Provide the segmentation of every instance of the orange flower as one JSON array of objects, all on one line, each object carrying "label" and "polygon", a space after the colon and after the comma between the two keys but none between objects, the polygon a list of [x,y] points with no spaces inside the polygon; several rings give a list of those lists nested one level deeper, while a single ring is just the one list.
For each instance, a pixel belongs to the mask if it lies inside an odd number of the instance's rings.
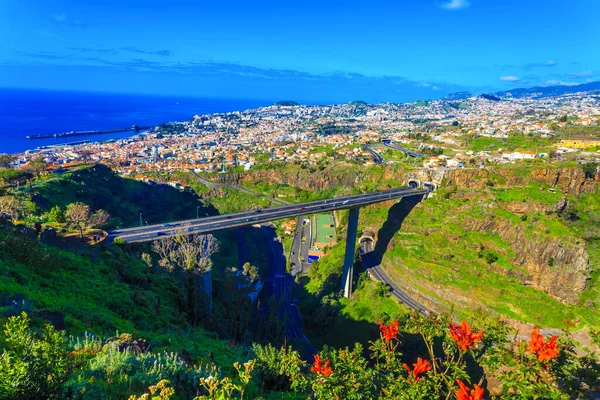
[{"label": "orange flower", "polygon": [[379,324],[380,328],[380,333],[382,337],[386,341],[384,342],[389,343],[391,340],[396,338],[399,332],[399,322],[397,321],[392,322],[389,326],[384,325],[380,320]]},{"label": "orange flower", "polygon": [[459,386],[459,390],[455,393],[458,400],[483,400],[483,396],[485,389],[474,383],[474,388],[472,389],[465,385],[462,381],[457,379],[457,382]]},{"label": "orange flower", "polygon": [[483,334],[484,332],[480,331],[474,334],[472,328],[469,327],[467,322],[463,321],[461,325],[453,324],[450,325],[450,333],[453,339],[461,350],[466,351],[471,348],[475,348],[474,344],[482,340]]},{"label": "orange flower", "polygon": [[539,332],[536,328],[532,333],[530,342],[529,343],[529,352],[532,354],[536,354],[539,362],[548,361],[555,358],[559,355],[558,343],[556,342],[558,338],[556,336],[552,336],[546,343],[543,336]]},{"label": "orange flower", "polygon": [[323,362],[324,361],[320,359],[319,355],[314,355],[314,362],[312,368],[311,366],[311,371],[314,372],[319,373],[327,377],[332,374],[332,369],[330,366],[330,360],[325,360],[324,364]]},{"label": "orange flower", "polygon": [[423,360],[423,359],[419,357],[416,361],[418,362],[413,364],[414,368],[415,369],[411,371],[410,367],[405,363],[404,362],[403,366],[408,372],[410,377],[411,373],[414,377],[414,382],[418,382],[421,378],[418,375],[426,372],[432,369],[430,364],[428,360]]}]

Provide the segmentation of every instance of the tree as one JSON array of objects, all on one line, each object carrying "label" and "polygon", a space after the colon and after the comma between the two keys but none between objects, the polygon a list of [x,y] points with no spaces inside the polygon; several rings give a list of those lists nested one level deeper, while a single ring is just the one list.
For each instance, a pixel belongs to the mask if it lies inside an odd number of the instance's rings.
[{"label": "tree", "polygon": [[101,209],[92,214],[88,222],[90,227],[100,228],[104,227],[107,223],[110,217],[109,213]]},{"label": "tree", "polygon": [[83,239],[83,230],[86,226],[86,224],[90,217],[90,211],[89,206],[79,202],[68,205],[66,211],[66,218],[71,226],[78,229],[80,233],[80,238]]},{"label": "tree", "polygon": [[56,206],[55,206],[47,213],[46,217],[49,222],[60,223],[64,223],[65,221],[65,214],[58,205]]},{"label": "tree", "polygon": [[83,239],[83,229],[90,227],[100,227],[105,226],[110,216],[105,210],[97,210],[94,214],[90,214],[90,207],[83,203],[77,202],[68,205],[65,214],[67,222],[73,227],[78,229],[80,233],[80,238]]},{"label": "tree", "polygon": [[24,313],[19,316],[9,318],[4,331],[6,345],[0,357],[0,399],[16,399],[61,398],[62,388],[68,377],[68,362],[66,350],[67,343],[64,332],[58,332],[49,324],[45,325],[41,332],[34,332],[29,325],[29,317]]},{"label": "tree", "polygon": [[[210,257],[215,253],[219,251],[219,243],[213,235],[185,235],[181,230],[173,236],[160,239],[154,242],[153,250],[160,256],[159,265],[171,272],[175,270],[181,270],[185,272],[187,276],[188,306],[189,310],[189,322],[196,325],[197,319],[197,293],[196,276],[202,274],[210,274],[212,263]],[[210,299],[212,299],[212,289],[206,287],[210,285],[210,280],[205,282],[205,290]]]},{"label": "tree", "polygon": [[33,178],[33,173],[27,170],[0,169],[0,181],[5,184],[13,186],[17,186],[17,189],[23,184],[27,182],[31,183],[31,179]]},{"label": "tree", "polygon": [[258,276],[258,272],[257,267],[252,265],[248,262],[246,262],[243,266],[243,275],[251,277],[251,281],[254,281]]},{"label": "tree", "polygon": [[16,197],[12,196],[2,196],[0,199],[0,216],[5,216],[5,218],[14,220],[19,218],[22,207],[21,203]]},{"label": "tree", "polygon": [[598,169],[598,163],[596,162],[589,162],[587,163],[582,165],[582,169],[583,169],[585,175],[585,179],[594,179]]},{"label": "tree", "polygon": [[46,170],[47,164],[43,156],[39,156],[30,160],[29,164],[32,169],[37,177],[39,178],[41,173],[42,172]]},{"label": "tree", "polygon": [[0,154],[0,167],[3,168],[12,168],[14,163],[14,162],[18,161],[16,157],[10,154]]}]

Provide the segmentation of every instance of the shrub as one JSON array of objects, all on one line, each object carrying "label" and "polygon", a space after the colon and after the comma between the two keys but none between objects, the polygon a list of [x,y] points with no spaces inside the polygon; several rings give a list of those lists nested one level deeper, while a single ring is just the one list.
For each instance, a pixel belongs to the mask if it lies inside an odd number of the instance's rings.
[{"label": "shrub", "polygon": [[9,318],[4,330],[6,345],[0,357],[0,398],[11,399],[59,398],[62,393],[64,384],[68,376],[66,346],[66,340],[63,332],[58,332],[50,325],[45,325],[40,333],[35,331],[30,327],[29,317],[24,313],[19,316]]}]

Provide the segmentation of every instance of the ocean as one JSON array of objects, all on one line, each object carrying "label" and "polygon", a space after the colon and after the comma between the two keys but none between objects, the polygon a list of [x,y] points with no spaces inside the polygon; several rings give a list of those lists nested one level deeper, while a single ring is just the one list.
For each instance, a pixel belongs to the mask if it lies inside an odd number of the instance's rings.
[{"label": "ocean", "polygon": [[152,126],[167,122],[188,120],[196,114],[206,114],[220,112],[239,111],[271,104],[275,102],[243,99],[217,99],[165,96],[136,95],[105,93],[15,89],[0,89],[0,153],[15,153],[44,146],[88,140],[95,141],[123,138],[135,135],[136,131],[130,131],[63,138],[35,139],[27,139],[26,135],[49,134],[77,131],[127,128],[133,125],[144,126]]}]

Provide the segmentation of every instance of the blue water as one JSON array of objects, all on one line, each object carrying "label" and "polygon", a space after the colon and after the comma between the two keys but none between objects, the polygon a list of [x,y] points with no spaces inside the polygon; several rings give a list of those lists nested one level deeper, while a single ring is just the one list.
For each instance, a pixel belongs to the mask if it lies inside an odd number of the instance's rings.
[{"label": "blue water", "polygon": [[168,97],[100,93],[13,89],[0,89],[0,153],[15,153],[38,147],[86,140],[97,141],[127,137],[137,134],[132,131],[64,138],[38,139],[34,140],[26,139],[26,135],[63,133],[73,131],[126,128],[134,125],[145,126],[156,125],[166,122],[188,120],[196,114],[236,111],[272,104],[268,101],[179,97]]}]

